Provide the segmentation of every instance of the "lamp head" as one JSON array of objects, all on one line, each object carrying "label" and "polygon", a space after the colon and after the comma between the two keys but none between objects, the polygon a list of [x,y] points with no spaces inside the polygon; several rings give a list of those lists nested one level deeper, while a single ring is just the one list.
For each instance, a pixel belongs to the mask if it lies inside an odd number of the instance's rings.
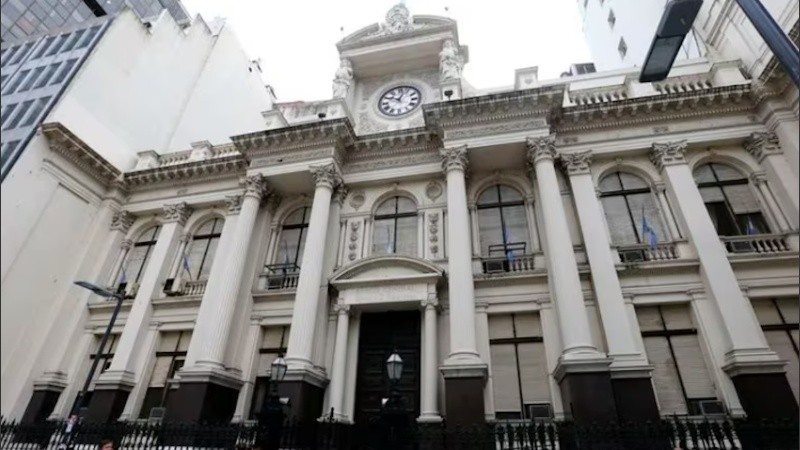
[{"label": "lamp head", "polygon": [[395,350],[389,357],[386,362],[387,371],[389,379],[393,382],[399,381],[402,376],[403,365],[403,361],[401,357],[400,357]]},{"label": "lamp head", "polygon": [[287,368],[287,364],[285,360],[281,354],[271,363],[271,376],[272,380],[277,381],[282,381],[286,374]]}]

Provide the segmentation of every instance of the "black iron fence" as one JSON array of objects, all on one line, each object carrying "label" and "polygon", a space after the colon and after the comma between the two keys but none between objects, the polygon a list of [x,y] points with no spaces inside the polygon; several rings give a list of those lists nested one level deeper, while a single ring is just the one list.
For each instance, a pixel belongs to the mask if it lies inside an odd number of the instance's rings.
[{"label": "black iron fence", "polygon": [[437,450],[442,449],[517,450],[652,449],[657,450],[694,449],[799,449],[797,419],[764,421],[696,420],[685,418],[671,418],[655,422],[580,425],[564,422],[498,423],[472,427],[459,427],[445,424],[413,424],[402,428],[388,427],[378,422],[366,425],[320,422],[305,424],[288,423],[281,428],[278,437],[273,430],[253,425],[192,425],[135,423],[121,422],[110,424],[79,424],[66,434],[64,423],[21,424],[4,421],[0,423],[0,448],[9,450],[58,449],[94,450],[103,439],[113,440],[116,449],[130,450],[253,449],[260,442],[262,450],[329,449],[392,449]]}]

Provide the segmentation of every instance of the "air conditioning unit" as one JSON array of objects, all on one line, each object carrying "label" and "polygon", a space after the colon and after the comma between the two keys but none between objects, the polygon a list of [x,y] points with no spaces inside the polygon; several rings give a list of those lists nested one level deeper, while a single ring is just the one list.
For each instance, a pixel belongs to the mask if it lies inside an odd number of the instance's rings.
[{"label": "air conditioning unit", "polygon": [[733,253],[750,253],[755,251],[755,249],[751,242],[747,241],[734,241],[729,243],[731,249]]},{"label": "air conditioning unit", "polygon": [[282,289],[285,283],[286,277],[282,276],[272,276],[267,279],[267,290],[273,290]]},{"label": "air conditioning unit", "polygon": [[526,414],[526,419],[549,419],[553,417],[551,405],[548,403],[538,403],[534,404],[525,404]]},{"label": "air conditioning unit", "polygon": [[182,293],[185,286],[185,280],[181,278],[177,280],[177,284],[175,279],[168,279],[165,283],[165,288],[164,290],[167,295],[178,295]]},{"label": "air conditioning unit", "polygon": [[148,422],[153,423],[160,423],[163,419],[165,414],[166,408],[162,407],[152,407],[150,411],[148,418]]},{"label": "air conditioning unit", "polygon": [[484,269],[485,273],[501,273],[506,272],[505,264],[507,260],[503,259],[489,259],[484,261]]},{"label": "air conditioning unit", "polygon": [[700,400],[696,402],[695,409],[700,415],[707,416],[716,416],[725,414],[725,410],[723,405],[721,401],[715,400]]},{"label": "air conditioning unit", "polygon": [[625,250],[619,252],[620,259],[622,263],[627,263],[642,262],[647,261],[643,250]]},{"label": "air conditioning unit", "polygon": [[139,284],[138,282],[130,282],[126,285],[125,292],[125,298],[134,298],[138,292]]}]

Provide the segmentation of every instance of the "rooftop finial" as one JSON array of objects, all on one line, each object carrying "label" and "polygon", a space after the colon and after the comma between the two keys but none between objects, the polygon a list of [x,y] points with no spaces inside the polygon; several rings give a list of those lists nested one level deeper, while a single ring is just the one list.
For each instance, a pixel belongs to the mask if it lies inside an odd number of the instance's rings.
[{"label": "rooftop finial", "polygon": [[402,0],[401,2],[390,8],[386,15],[384,26],[385,31],[389,34],[404,32],[412,29],[412,19],[409,11]]}]

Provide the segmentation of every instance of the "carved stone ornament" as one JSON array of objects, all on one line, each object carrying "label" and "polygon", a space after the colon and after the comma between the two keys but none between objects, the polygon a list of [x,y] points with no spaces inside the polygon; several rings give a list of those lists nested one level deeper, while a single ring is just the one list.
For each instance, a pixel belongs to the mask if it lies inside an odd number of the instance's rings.
[{"label": "carved stone ornament", "polygon": [[352,221],[350,225],[351,232],[349,238],[350,242],[348,245],[349,252],[348,255],[348,259],[353,262],[357,256],[356,250],[358,249],[358,245],[359,235],[358,231],[360,227],[360,222],[356,221]]},{"label": "carved stone ornament", "polygon": [[113,215],[110,230],[118,230],[123,233],[127,233],[133,223],[135,219],[134,215],[128,211],[124,210],[120,210]]},{"label": "carved stone ornament", "polygon": [[365,202],[365,193],[362,191],[354,192],[350,198],[349,204],[354,210],[358,210]]},{"label": "carved stone ornament", "polygon": [[181,203],[164,205],[162,214],[164,222],[177,222],[181,225],[184,225],[186,221],[191,214],[193,210],[186,202],[179,202]]},{"label": "carved stone ornament", "polygon": [[686,141],[674,141],[676,142],[658,143],[653,143],[650,156],[651,161],[658,169],[660,171],[666,166],[686,163],[685,156],[685,151],[687,147]]},{"label": "carved stone ornament", "polygon": [[439,248],[437,243],[438,241],[438,225],[439,217],[438,213],[429,213],[428,216],[428,235],[429,233],[428,240],[430,243],[429,250],[431,254],[435,256],[438,252]]},{"label": "carved stone ornament", "polygon": [[403,3],[399,3],[389,9],[386,15],[385,21],[381,26],[382,34],[395,34],[410,31],[413,29],[413,21],[409,11]]},{"label": "carved stone ornament", "polygon": [[459,170],[465,172],[468,167],[467,148],[466,144],[461,146],[440,149],[440,155],[442,158],[442,168],[445,174],[452,170]]},{"label": "carved stone ornament", "polygon": [[127,251],[131,249],[134,243],[133,240],[129,239],[124,239],[121,243],[120,247],[123,251]]},{"label": "carved stone ornament", "polygon": [[754,185],[758,186],[767,182],[767,177],[765,172],[761,171],[756,171],[758,172],[754,172],[749,176],[750,180]]},{"label": "carved stone ornament", "polygon": [[192,241],[193,237],[193,235],[194,234],[186,232],[188,233],[185,233],[181,236],[180,241],[182,243],[187,244]]},{"label": "carved stone ornament", "polygon": [[744,143],[744,148],[760,163],[767,156],[775,154],[781,154],[782,151],[778,137],[774,132],[753,132],[750,136]]},{"label": "carved stone ornament", "polygon": [[337,302],[334,306],[334,311],[339,315],[347,315],[350,313],[351,307],[350,305],[342,303]]},{"label": "carved stone ornament", "polygon": [[254,196],[260,200],[269,194],[269,186],[264,177],[260,174],[257,174],[246,177],[243,181],[245,190],[244,195],[247,196]]},{"label": "carved stone ornament", "polygon": [[348,188],[342,184],[338,186],[338,187],[334,193],[334,201],[338,203],[340,206],[344,204],[345,199],[346,199],[349,192]]},{"label": "carved stone ornament", "polygon": [[439,54],[440,62],[440,80],[443,81],[456,80],[460,79],[463,66],[463,60],[456,45],[452,39],[446,39],[443,44],[443,48]]},{"label": "carved stone ornament", "polygon": [[591,149],[586,151],[573,153],[563,153],[560,158],[562,165],[569,175],[573,175],[586,174],[590,173],[590,168],[592,157],[592,153]]},{"label": "carved stone ornament", "polygon": [[441,184],[435,181],[432,181],[427,184],[425,192],[427,197],[430,201],[435,201],[442,195],[443,191]]},{"label": "carved stone ornament", "polygon": [[340,67],[336,70],[332,86],[333,98],[346,98],[353,79],[353,69],[350,60],[342,58],[340,63]]},{"label": "carved stone ornament", "polygon": [[332,162],[328,164],[319,166],[314,166],[308,167],[317,186],[326,186],[331,189],[334,189],[341,184],[342,181],[337,168]]},{"label": "carved stone ornament", "polygon": [[237,214],[240,212],[242,204],[242,195],[236,195],[232,196],[225,196],[226,209],[229,214]]},{"label": "carved stone ornament", "polygon": [[534,165],[540,161],[549,160],[554,160],[557,154],[555,146],[555,134],[548,135],[550,136],[536,137],[530,137],[526,139],[527,154],[529,162]]}]

